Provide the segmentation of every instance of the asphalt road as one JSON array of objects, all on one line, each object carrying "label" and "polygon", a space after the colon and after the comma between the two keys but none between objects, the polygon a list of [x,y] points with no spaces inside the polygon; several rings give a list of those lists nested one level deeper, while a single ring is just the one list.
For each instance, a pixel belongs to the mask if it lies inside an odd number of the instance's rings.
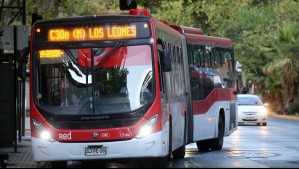
[{"label": "asphalt road", "polygon": [[270,118],[267,126],[263,126],[249,125],[239,126],[237,131],[230,136],[225,138],[225,142],[222,151],[199,152],[197,149],[196,144],[191,144],[187,146],[187,154],[184,160],[172,160],[170,163],[170,167],[175,168],[245,168],[299,168],[299,121],[282,119]]},{"label": "asphalt road", "polygon": [[[189,144],[187,147],[186,155],[184,159],[171,159],[169,163],[169,168],[299,168],[299,121],[282,119],[270,118],[267,126],[246,125],[238,127],[238,130],[228,137],[225,137],[224,146],[221,151],[215,151],[199,152],[195,143]],[[106,168],[137,168],[144,167],[141,160],[141,166],[136,165],[136,161],[125,163],[106,163]],[[101,163],[96,163],[83,167],[90,168],[100,167]],[[69,163],[69,167],[81,167],[80,163]]]},{"label": "asphalt road", "polygon": [[[238,126],[238,130],[228,137],[225,137],[223,149],[220,151],[215,151],[199,152],[195,143],[187,145],[186,155],[184,159],[171,159],[169,162],[169,168],[299,168],[299,121],[274,118],[269,118],[267,126],[246,125],[242,126]],[[79,162],[68,162],[68,168],[140,168],[144,167],[144,160],[137,160],[139,161],[134,161],[118,163],[114,162],[109,162],[104,165],[100,162],[96,162],[88,163],[83,165]]]}]

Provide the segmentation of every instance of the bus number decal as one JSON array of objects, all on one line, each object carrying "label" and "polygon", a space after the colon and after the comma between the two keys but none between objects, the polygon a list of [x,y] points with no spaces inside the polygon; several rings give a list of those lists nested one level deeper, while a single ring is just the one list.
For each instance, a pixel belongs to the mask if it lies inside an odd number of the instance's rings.
[{"label": "bus number decal", "polygon": [[63,29],[52,29],[54,30],[50,30],[49,33],[49,40],[52,41],[66,40],[70,40],[70,33],[67,31]]}]

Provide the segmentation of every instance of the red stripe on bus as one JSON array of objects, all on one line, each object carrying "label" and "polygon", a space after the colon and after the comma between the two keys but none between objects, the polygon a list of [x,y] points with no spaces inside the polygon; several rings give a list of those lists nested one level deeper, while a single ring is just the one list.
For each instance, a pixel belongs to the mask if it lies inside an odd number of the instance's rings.
[{"label": "red stripe on bus", "polygon": [[210,94],[205,100],[200,100],[194,101],[192,102],[193,106],[193,115],[204,114],[206,114],[211,107],[212,107],[215,102],[220,101],[226,101],[237,100],[237,96],[235,95],[234,94],[235,89],[228,88],[230,89],[214,89]]}]

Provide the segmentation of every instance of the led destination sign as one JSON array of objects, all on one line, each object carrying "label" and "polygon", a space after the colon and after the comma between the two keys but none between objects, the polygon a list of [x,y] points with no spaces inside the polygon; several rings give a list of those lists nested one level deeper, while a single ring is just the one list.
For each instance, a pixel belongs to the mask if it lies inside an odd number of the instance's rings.
[{"label": "led destination sign", "polygon": [[121,39],[136,38],[137,36],[137,30],[136,25],[131,25],[129,26],[98,26],[82,28],[58,28],[48,29],[48,41],[71,41],[90,40],[98,40],[117,39]]},{"label": "led destination sign", "polygon": [[65,22],[61,23],[43,23],[37,24],[34,33],[34,38],[35,42],[62,42],[95,41],[107,40],[130,39],[134,39],[149,38],[151,35],[150,27],[148,22],[137,22],[115,23],[117,22],[111,23],[91,23],[87,21],[86,22],[75,24],[77,23],[69,23]]}]

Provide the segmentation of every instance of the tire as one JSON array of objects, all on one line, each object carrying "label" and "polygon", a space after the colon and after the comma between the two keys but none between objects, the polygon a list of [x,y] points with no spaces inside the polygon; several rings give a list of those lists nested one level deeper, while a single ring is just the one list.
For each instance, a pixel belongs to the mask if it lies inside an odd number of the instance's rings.
[{"label": "tire", "polygon": [[214,150],[221,150],[223,146],[224,134],[224,123],[222,118],[220,115],[219,119],[218,128],[218,137],[214,139],[212,139],[211,145],[211,149]]},{"label": "tire", "polygon": [[180,159],[181,159],[185,157],[186,146],[184,145],[174,151],[172,152],[173,158]]},{"label": "tire", "polygon": [[209,142],[209,140],[206,140],[202,141],[197,141],[196,144],[199,151],[209,151],[210,147]]},{"label": "tire", "polygon": [[263,126],[267,126],[267,123],[262,123]]},{"label": "tire", "polygon": [[157,158],[153,159],[152,167],[155,168],[168,168],[168,157],[167,156],[165,157]]},{"label": "tire", "polygon": [[68,168],[67,163],[67,161],[51,161],[53,162],[48,162],[47,166],[45,167],[48,168]]},{"label": "tire", "polygon": [[104,161],[83,161],[82,164],[82,168],[96,168],[94,167],[99,168],[105,168],[107,167],[107,163]]}]

